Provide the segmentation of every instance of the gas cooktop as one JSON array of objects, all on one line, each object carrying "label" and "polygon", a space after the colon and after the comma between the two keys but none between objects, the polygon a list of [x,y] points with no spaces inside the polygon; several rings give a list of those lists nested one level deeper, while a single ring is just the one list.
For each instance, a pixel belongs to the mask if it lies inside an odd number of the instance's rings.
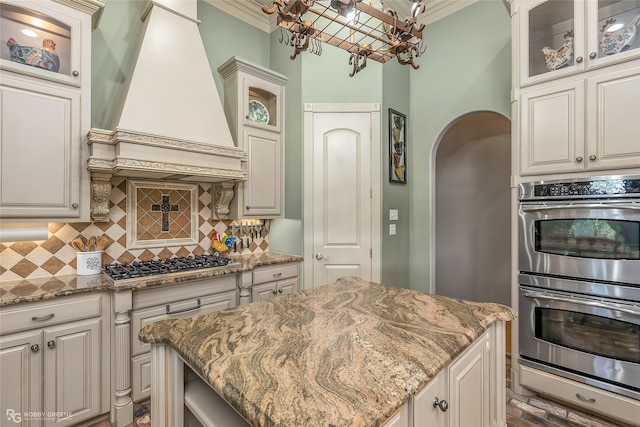
[{"label": "gas cooktop", "polygon": [[115,281],[124,279],[128,279],[160,275],[174,273],[191,271],[219,267],[224,267],[230,265],[238,265],[238,263],[232,262],[228,258],[205,254],[197,256],[177,257],[162,260],[142,261],[138,261],[127,264],[115,263],[107,265],[104,271],[109,277]]}]

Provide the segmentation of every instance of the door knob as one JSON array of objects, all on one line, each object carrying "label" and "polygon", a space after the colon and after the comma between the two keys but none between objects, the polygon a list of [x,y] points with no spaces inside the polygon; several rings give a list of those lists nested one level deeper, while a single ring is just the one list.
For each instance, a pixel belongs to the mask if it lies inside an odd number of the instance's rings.
[{"label": "door knob", "polygon": [[435,396],[433,403],[433,408],[434,408],[438,407],[442,412],[446,412],[448,409],[448,402],[445,400],[440,400],[436,397]]},{"label": "door knob", "polygon": [[317,260],[321,260],[323,259],[328,260],[328,257],[323,256],[321,253],[317,253],[315,256],[315,257]]}]

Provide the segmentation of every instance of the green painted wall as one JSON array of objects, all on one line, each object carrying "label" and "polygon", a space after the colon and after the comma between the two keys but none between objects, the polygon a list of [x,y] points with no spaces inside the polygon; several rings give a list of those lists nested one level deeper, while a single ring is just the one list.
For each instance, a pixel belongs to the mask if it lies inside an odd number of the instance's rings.
[{"label": "green painted wall", "polygon": [[510,17],[504,2],[492,0],[481,0],[428,26],[423,33],[428,49],[420,61],[420,69],[410,73],[411,140],[413,149],[410,158],[411,200],[410,217],[411,234],[410,247],[410,288],[428,292],[433,289],[430,283],[430,201],[431,170],[434,145],[454,120],[473,111],[492,111],[511,117],[510,97],[511,77],[511,52]]},{"label": "green painted wall", "polygon": [[[381,279],[382,283],[402,287],[409,287],[409,243],[411,236],[409,224],[410,206],[410,184],[389,183],[389,176],[389,107],[407,116],[407,136],[410,136],[411,117],[410,104],[410,73],[415,72],[409,67],[400,65],[395,59],[384,64],[382,79],[383,96],[382,121],[382,195],[382,240]],[[389,209],[397,209],[399,215],[397,221],[389,221]],[[411,170],[407,164],[407,182],[410,183],[415,175],[421,172]],[[413,140],[407,139],[407,156],[411,156],[413,149]],[[389,224],[396,224],[396,236],[389,236]]]},{"label": "green painted wall", "polygon": [[[302,120],[304,103],[350,103],[373,102],[381,104],[382,126],[381,186],[382,190],[382,282],[429,291],[429,190],[432,149],[439,136],[456,118],[473,111],[496,111],[510,118],[510,18],[502,1],[481,0],[476,3],[427,27],[424,32],[428,50],[418,61],[420,70],[403,67],[392,61],[384,65],[370,61],[365,69],[352,78],[347,75],[351,72],[347,52],[325,45],[321,56],[303,53],[293,61],[289,59],[291,47],[279,43],[279,30],[269,35],[237,19],[202,1],[198,3],[200,30],[221,100],[223,87],[217,68],[234,55],[271,68],[287,76],[285,146],[285,219],[272,222],[271,250],[302,255],[303,248],[303,137]],[[92,54],[92,127],[109,129],[132,62],[137,51],[143,28],[141,17],[146,2],[107,0],[100,26],[93,33]],[[408,114],[408,185],[389,184],[388,179],[388,107]],[[400,210],[396,236],[388,236],[388,213],[391,208]],[[185,78],[188,78],[188,65],[185,65]]]},{"label": "green painted wall", "polygon": [[121,94],[131,65],[139,49],[143,27],[143,23],[140,18],[144,10],[145,2],[141,1],[124,1],[107,0],[99,27],[92,33],[92,103],[91,126],[96,128],[109,129],[115,113],[121,100]]}]

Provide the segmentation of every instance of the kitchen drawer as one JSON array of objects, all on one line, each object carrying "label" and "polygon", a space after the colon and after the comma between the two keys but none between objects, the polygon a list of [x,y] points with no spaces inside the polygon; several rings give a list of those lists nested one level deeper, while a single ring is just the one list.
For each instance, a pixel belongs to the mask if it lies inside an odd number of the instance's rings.
[{"label": "kitchen drawer", "polygon": [[37,302],[21,304],[8,308],[2,308],[0,311],[0,335],[26,330],[45,327],[67,322],[100,316],[102,312],[103,299],[102,295],[91,294],[56,298],[45,302]]},{"label": "kitchen drawer", "polygon": [[[167,314],[167,304],[164,304],[140,310],[134,310],[131,315],[132,333],[132,349],[131,354],[136,355],[150,351],[150,344],[139,341],[138,336],[139,331],[145,326],[153,322],[171,318],[183,318],[201,315],[211,312],[218,311],[236,306],[236,291],[218,294],[201,296],[187,299],[182,299],[168,304],[170,312],[179,312],[174,314]],[[200,300],[200,307],[196,309],[198,297]]]},{"label": "kitchen drawer", "polygon": [[278,265],[258,268],[253,271],[253,285],[281,280],[282,279],[294,277],[298,276],[298,263],[288,263],[284,265]]},{"label": "kitchen drawer", "polygon": [[525,366],[520,364],[520,379],[521,385],[546,395],[569,403],[575,406],[635,425],[639,425],[640,401],[629,398],[554,375]]},{"label": "kitchen drawer", "polygon": [[191,298],[196,298],[213,294],[236,290],[237,274],[228,275],[196,281],[191,281],[176,285],[157,288],[150,288],[133,292],[132,301],[132,306],[133,310],[149,307],[153,307]]}]

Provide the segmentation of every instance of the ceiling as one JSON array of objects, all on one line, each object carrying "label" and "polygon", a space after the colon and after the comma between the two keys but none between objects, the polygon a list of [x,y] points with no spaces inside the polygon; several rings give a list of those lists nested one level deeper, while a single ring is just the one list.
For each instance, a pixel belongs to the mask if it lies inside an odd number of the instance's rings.
[{"label": "ceiling", "polygon": [[[203,0],[208,3],[241,20],[266,32],[271,33],[276,26],[275,20],[276,14],[270,15],[265,14],[261,9],[263,4],[271,5],[272,0]],[[424,0],[426,7],[424,14],[423,13],[418,21],[427,25],[478,1],[479,0]],[[398,14],[398,16],[403,18],[409,16],[411,4],[410,0],[383,0],[383,7],[394,9]],[[380,8],[381,0],[373,0],[374,6]]]}]

